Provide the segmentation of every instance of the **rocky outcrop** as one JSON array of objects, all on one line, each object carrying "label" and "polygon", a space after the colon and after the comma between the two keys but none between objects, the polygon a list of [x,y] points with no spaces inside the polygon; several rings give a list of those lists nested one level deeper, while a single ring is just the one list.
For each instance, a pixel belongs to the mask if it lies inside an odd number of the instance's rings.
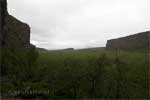
[{"label": "rocky outcrop", "polygon": [[[20,21],[14,17],[8,14],[7,9],[7,4],[6,0],[0,0],[0,65],[1,73],[0,77],[1,85],[1,97],[0,99],[7,99],[12,97],[11,93],[9,93],[9,90],[16,89],[23,89],[19,87],[22,86],[20,87],[24,86],[22,84],[29,81],[31,79],[33,79],[34,75],[34,70],[37,66],[36,65],[36,60],[38,56],[38,53],[34,45],[30,44],[30,29],[29,25],[24,23]],[[13,95],[14,97],[18,97],[20,95]],[[11,87],[9,87],[10,85],[11,83]]]},{"label": "rocky outcrop", "polygon": [[5,0],[0,0],[0,49],[2,47],[3,43],[4,31],[5,17],[7,14],[8,16],[7,7],[7,1]]},{"label": "rocky outcrop", "polygon": [[2,11],[1,9],[1,19],[0,24],[1,22],[0,36],[0,40],[1,42],[0,47],[5,48],[27,48],[32,47],[34,46],[30,45],[30,29],[29,25],[26,24],[18,20],[14,17],[8,14],[7,9],[7,2],[4,0],[2,0],[1,3],[2,4],[1,7]]},{"label": "rocky outcrop", "polygon": [[7,48],[23,48],[30,47],[30,28],[27,24],[23,23],[12,16],[11,15],[7,15],[5,19],[5,23],[6,21],[4,28],[5,37],[4,40],[5,38],[4,43],[5,43],[4,47]]},{"label": "rocky outcrop", "polygon": [[20,67],[27,66],[31,66],[31,63],[35,61],[37,53],[35,50],[35,46],[31,44],[30,43],[30,29],[29,25],[20,21],[14,17],[8,14],[7,7],[7,1],[5,0],[1,0],[0,3],[0,23],[0,57],[1,55],[0,63],[2,71],[2,74],[6,74],[7,73],[9,74],[8,70],[14,70],[12,69],[8,69],[10,68],[18,66],[18,62],[23,63],[19,65]]},{"label": "rocky outcrop", "polygon": [[150,42],[150,32],[148,31],[146,32],[139,33],[132,35],[116,39],[108,40],[107,43],[106,48],[109,49],[115,49],[130,50],[149,50]]}]

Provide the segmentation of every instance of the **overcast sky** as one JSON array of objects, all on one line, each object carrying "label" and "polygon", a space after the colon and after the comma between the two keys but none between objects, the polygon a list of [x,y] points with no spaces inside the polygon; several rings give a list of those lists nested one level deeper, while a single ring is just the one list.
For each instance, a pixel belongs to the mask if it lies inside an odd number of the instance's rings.
[{"label": "overcast sky", "polygon": [[150,28],[150,0],[8,0],[8,5],[9,13],[17,18],[22,21],[29,24],[31,28],[31,42],[37,46],[43,48],[52,49],[71,48],[69,47],[77,48],[92,47],[96,47],[105,46],[108,39],[116,38],[144,31],[148,31]]}]

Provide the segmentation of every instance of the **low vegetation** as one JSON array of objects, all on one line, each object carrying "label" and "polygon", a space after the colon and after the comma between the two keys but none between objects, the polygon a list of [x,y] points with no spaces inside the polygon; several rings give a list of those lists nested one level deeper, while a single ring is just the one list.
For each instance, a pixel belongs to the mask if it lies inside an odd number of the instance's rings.
[{"label": "low vegetation", "polygon": [[[10,76],[12,81],[4,82],[3,86],[3,93],[11,92],[6,95],[15,98],[17,97],[22,98],[49,98],[63,99],[65,98],[88,99],[92,98],[99,99],[97,98],[104,99],[149,99],[149,71],[148,58],[150,54],[141,52],[109,51],[104,50],[98,51],[84,51],[46,51],[40,52],[36,64],[32,65],[29,70],[24,70],[28,67],[22,67],[17,70],[18,67],[12,71],[16,71],[15,75],[17,72],[19,76]],[[45,91],[45,92],[26,94],[13,92],[16,90],[23,91]]]}]

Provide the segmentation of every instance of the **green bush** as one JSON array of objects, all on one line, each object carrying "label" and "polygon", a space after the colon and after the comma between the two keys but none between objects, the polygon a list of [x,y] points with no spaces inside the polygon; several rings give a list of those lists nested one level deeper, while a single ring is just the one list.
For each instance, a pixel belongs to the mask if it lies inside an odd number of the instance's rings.
[{"label": "green bush", "polygon": [[[7,72],[12,74],[7,74],[5,79],[4,85],[3,92],[7,93],[10,89],[15,90],[26,90],[50,91],[46,94],[40,93],[41,94],[34,93],[36,94],[22,94],[12,96],[15,98],[34,98],[65,99],[122,99],[149,99],[149,67],[147,57],[150,55],[148,54],[137,52],[127,52],[121,51],[117,54],[113,51],[76,51],[58,52],[60,51],[54,52],[47,51],[43,52],[40,52],[37,60],[35,63],[36,54],[32,55],[32,52],[28,52],[27,54],[32,56],[29,56],[29,59],[21,60],[27,57],[27,55],[24,55],[20,58],[14,57],[10,55],[9,56],[13,57],[13,62],[8,56],[7,61],[11,62],[8,64],[14,64],[16,66],[13,68],[7,68]],[[17,51],[17,55],[23,55]],[[22,51],[25,52],[25,50]]]}]

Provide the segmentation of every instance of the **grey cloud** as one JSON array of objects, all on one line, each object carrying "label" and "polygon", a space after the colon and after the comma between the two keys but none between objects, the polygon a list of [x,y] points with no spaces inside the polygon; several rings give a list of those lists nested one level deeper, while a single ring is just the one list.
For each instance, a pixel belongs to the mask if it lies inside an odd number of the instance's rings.
[{"label": "grey cloud", "polygon": [[150,13],[147,12],[150,8],[150,0],[9,0],[8,2],[10,15],[11,14],[15,16],[21,20],[28,23],[31,27],[31,41],[35,44],[40,47],[51,49],[64,48],[71,47],[78,48],[98,46],[105,46],[107,39],[115,38],[132,34],[143,31],[149,30],[150,22]]}]

